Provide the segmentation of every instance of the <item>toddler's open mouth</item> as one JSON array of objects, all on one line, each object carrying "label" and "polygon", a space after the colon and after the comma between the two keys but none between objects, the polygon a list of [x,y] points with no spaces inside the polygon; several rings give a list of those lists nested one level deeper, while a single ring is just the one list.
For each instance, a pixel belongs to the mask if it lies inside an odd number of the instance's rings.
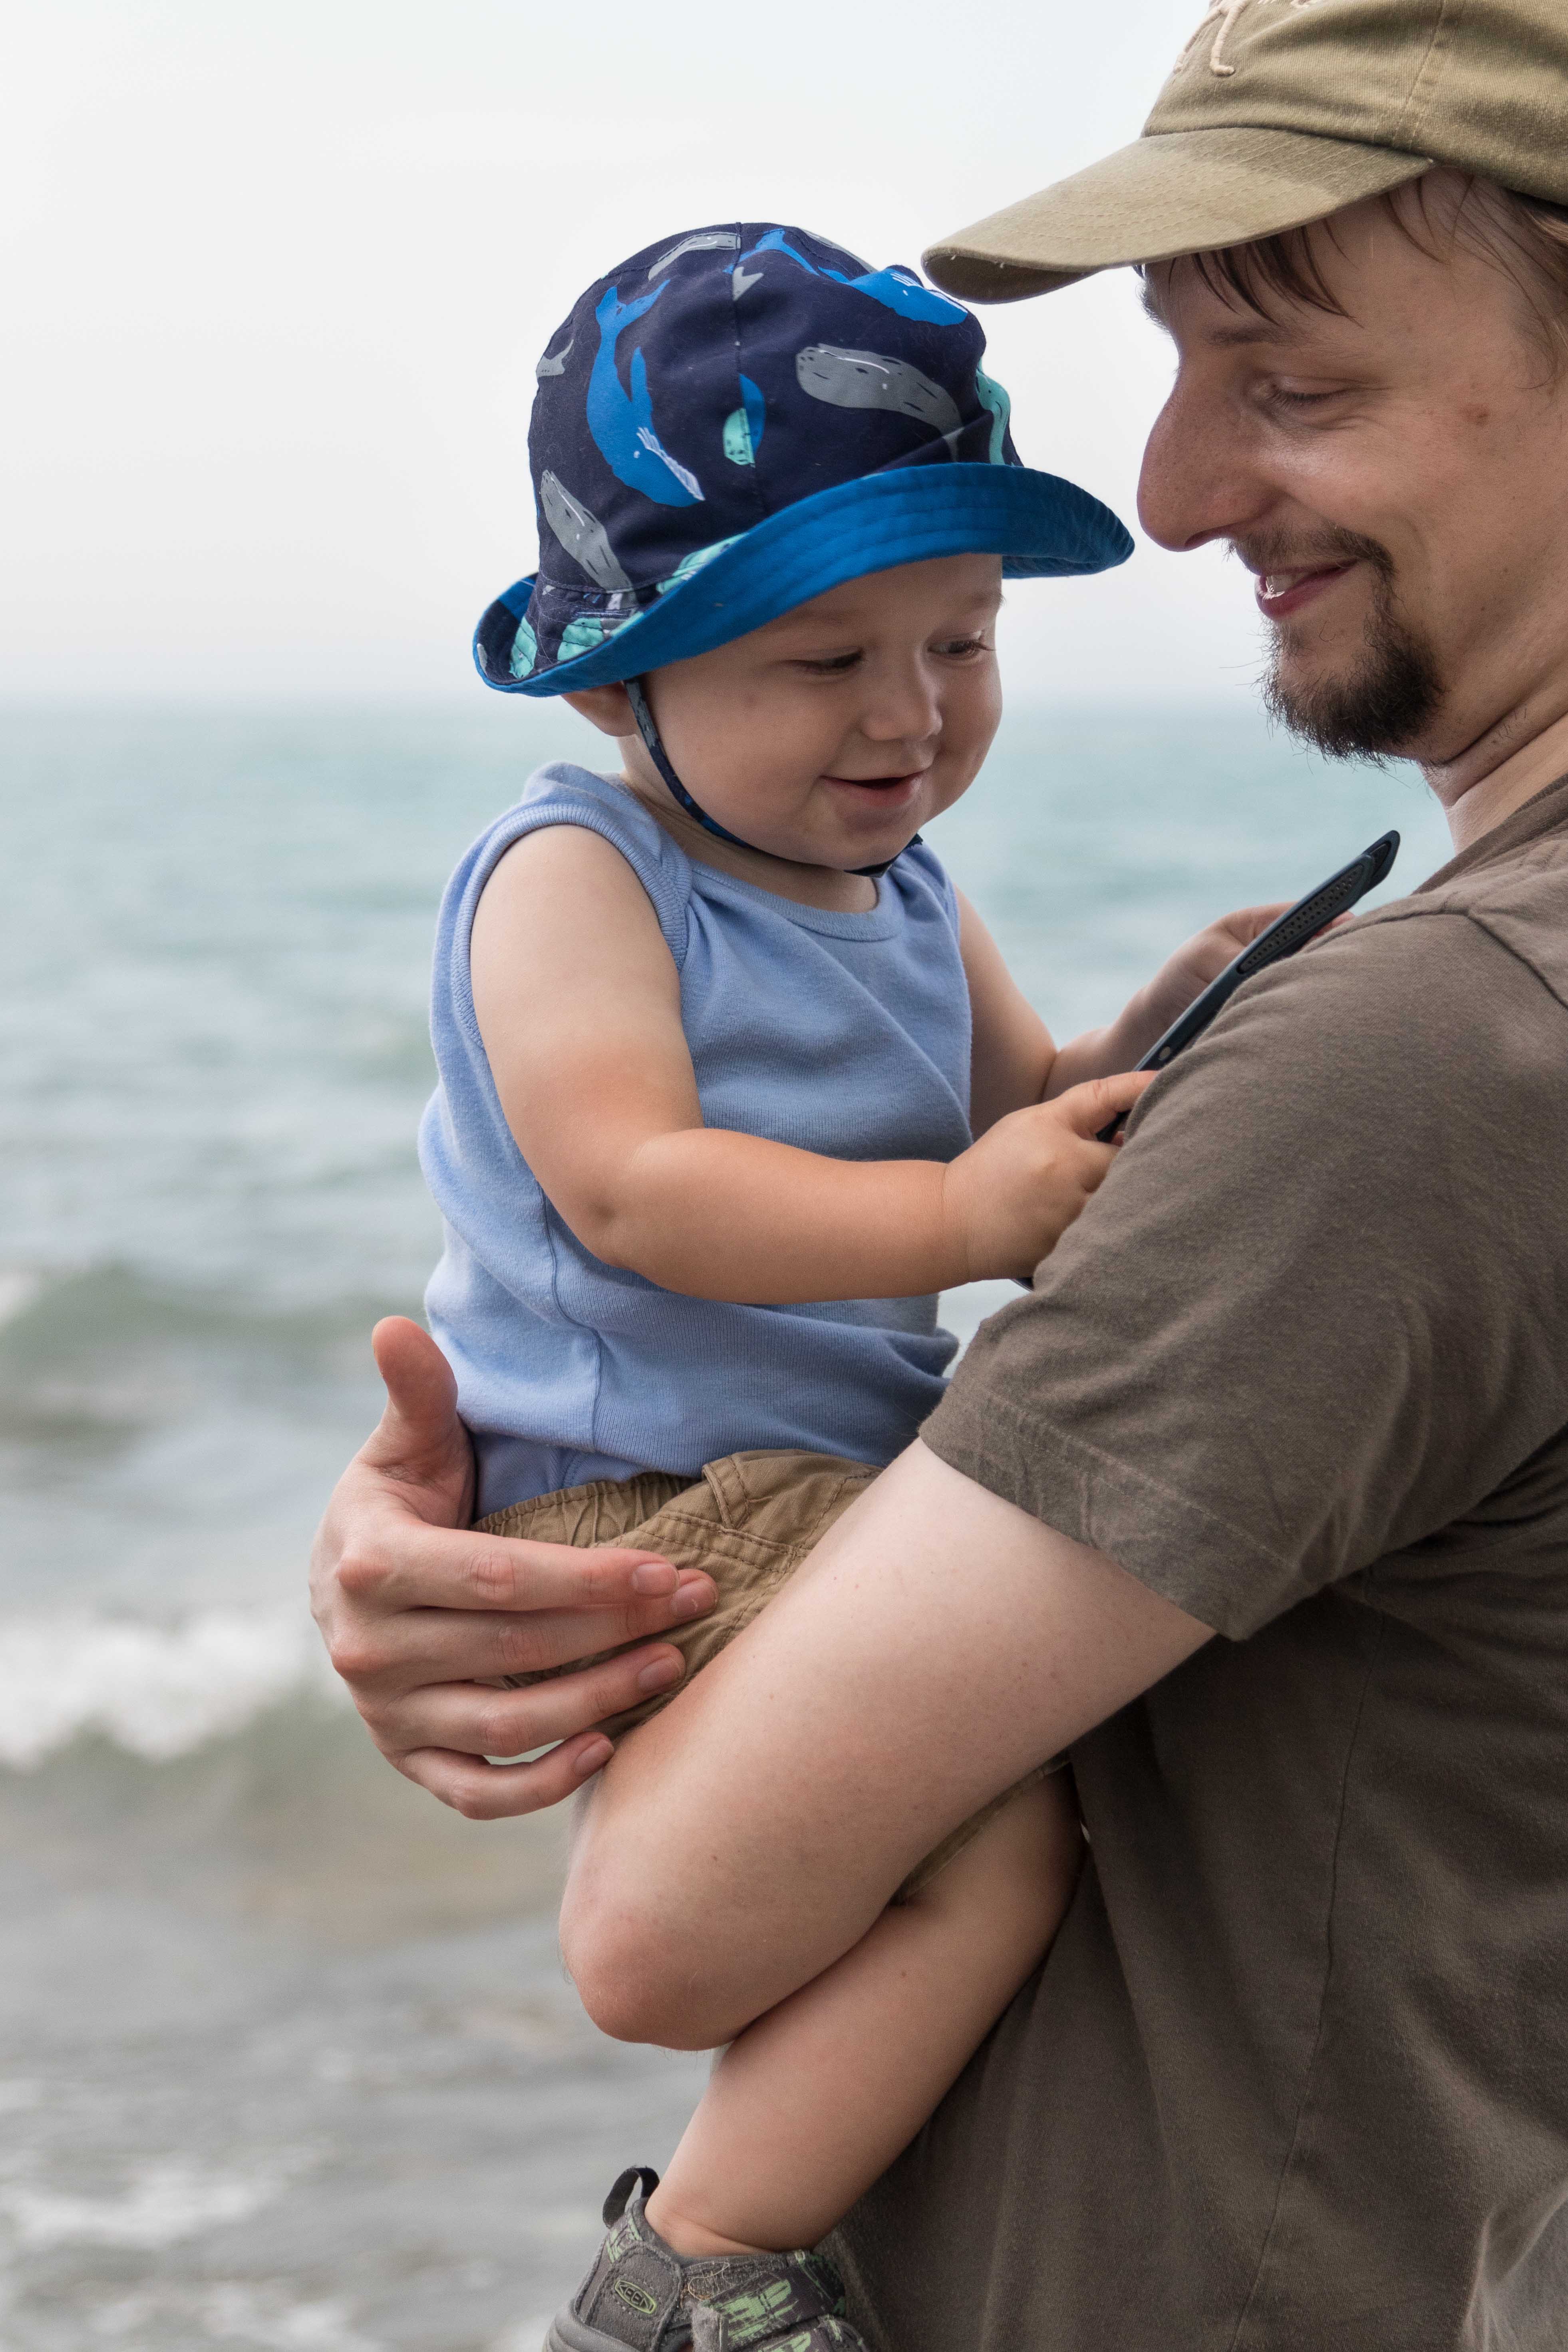
[{"label": "toddler's open mouth", "polygon": [[840,788],[867,793],[889,801],[896,801],[901,797],[913,797],[928,772],[924,769],[885,776],[852,777],[828,774],[823,780]]}]

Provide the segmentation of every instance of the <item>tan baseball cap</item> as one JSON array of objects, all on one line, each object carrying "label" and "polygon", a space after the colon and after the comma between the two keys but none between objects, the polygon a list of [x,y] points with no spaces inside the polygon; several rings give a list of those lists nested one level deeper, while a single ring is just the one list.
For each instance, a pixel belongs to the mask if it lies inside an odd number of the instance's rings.
[{"label": "tan baseball cap", "polygon": [[1436,163],[1455,166],[1536,198],[1568,205],[1568,0],[1221,0],[1207,8],[1175,63],[1139,140],[1100,163],[941,241],[924,257],[930,277],[965,301],[1003,301],[1048,291],[1102,268],[1237,245],[1299,226],[1418,177]]}]

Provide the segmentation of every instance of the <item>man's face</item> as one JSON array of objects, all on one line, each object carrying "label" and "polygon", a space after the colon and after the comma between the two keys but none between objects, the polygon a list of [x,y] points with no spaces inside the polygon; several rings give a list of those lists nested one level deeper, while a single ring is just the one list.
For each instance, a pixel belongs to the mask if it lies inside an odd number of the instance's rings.
[{"label": "man's face", "polygon": [[1562,713],[1568,661],[1568,347],[1560,375],[1531,327],[1522,294],[1498,267],[1442,235],[1439,202],[1428,253],[1411,241],[1377,203],[1350,206],[1313,239],[1315,261],[1343,317],[1269,294],[1267,318],[1211,290],[1189,258],[1150,271],[1149,304],[1177,346],[1176,383],[1148,442],[1139,500],[1144,529],[1173,551],[1226,540],[1257,577],[1257,600],[1272,635],[1271,704],[1290,726],[1332,752],[1389,752],[1444,764],[1500,725],[1527,732]]}]

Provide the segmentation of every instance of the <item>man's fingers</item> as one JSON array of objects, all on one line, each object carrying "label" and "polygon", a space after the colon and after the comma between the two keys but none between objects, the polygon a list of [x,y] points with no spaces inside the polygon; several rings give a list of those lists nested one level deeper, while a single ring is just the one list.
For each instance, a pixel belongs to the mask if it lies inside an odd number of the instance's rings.
[{"label": "man's fingers", "polygon": [[420,1686],[388,1710],[381,1728],[384,1740],[391,1734],[400,1749],[437,1748],[479,1757],[514,1758],[555,1742],[570,1740],[608,1718],[676,1688],[685,1674],[685,1662],[674,1645],[652,1643],[578,1673],[513,1690],[460,1683]]},{"label": "man's fingers", "polygon": [[431,1608],[374,1618],[357,1615],[328,1634],[333,1666],[353,1687],[362,1711],[381,1713],[426,1684],[491,1680],[509,1674],[532,1674],[660,1635],[707,1612],[718,1598],[711,1580],[698,1571],[682,1571],[676,1592],[649,1600],[627,1598],[616,1607],[593,1611],[573,1607],[506,1615]]},{"label": "man's fingers", "polygon": [[1125,1116],[1157,1074],[1152,1072],[1125,1072],[1084,1082],[1063,1092],[1053,1106],[1064,1115],[1073,1131],[1086,1140],[1093,1140],[1108,1124]]},{"label": "man's fingers", "polygon": [[458,1434],[456,1379],[431,1335],[406,1317],[391,1317],[379,1321],[372,1334],[372,1349],[388,1395],[382,1420],[362,1452],[362,1459],[372,1467],[410,1476],[433,1459],[444,1455]]},{"label": "man's fingers", "polygon": [[385,1612],[431,1607],[462,1611],[528,1612],[552,1608],[600,1609],[675,1591],[677,1571],[656,1553],[626,1546],[592,1549],[494,1536],[468,1528],[436,1528],[420,1519],[388,1517],[377,1522],[373,1548],[363,1558],[346,1549],[337,1572],[343,1591]]},{"label": "man's fingers", "polygon": [[515,1817],[552,1807],[569,1796],[609,1759],[612,1743],[597,1734],[553,1748],[547,1755],[529,1762],[497,1766],[476,1761],[472,1757],[436,1748],[416,1750],[393,1759],[405,1776],[467,1818],[479,1822]]},{"label": "man's fingers", "polygon": [[1285,913],[1294,902],[1287,901],[1251,907],[1234,911],[1221,919],[1218,929],[1232,936],[1242,945],[1248,944]]}]

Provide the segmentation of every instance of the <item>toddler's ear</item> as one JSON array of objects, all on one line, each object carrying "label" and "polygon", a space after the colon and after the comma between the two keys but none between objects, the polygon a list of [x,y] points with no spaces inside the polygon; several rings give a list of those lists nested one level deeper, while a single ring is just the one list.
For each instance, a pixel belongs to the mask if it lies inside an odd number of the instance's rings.
[{"label": "toddler's ear", "polygon": [[630,702],[623,684],[615,684],[567,692],[562,698],[602,732],[615,739],[623,739],[636,734],[637,730]]}]

